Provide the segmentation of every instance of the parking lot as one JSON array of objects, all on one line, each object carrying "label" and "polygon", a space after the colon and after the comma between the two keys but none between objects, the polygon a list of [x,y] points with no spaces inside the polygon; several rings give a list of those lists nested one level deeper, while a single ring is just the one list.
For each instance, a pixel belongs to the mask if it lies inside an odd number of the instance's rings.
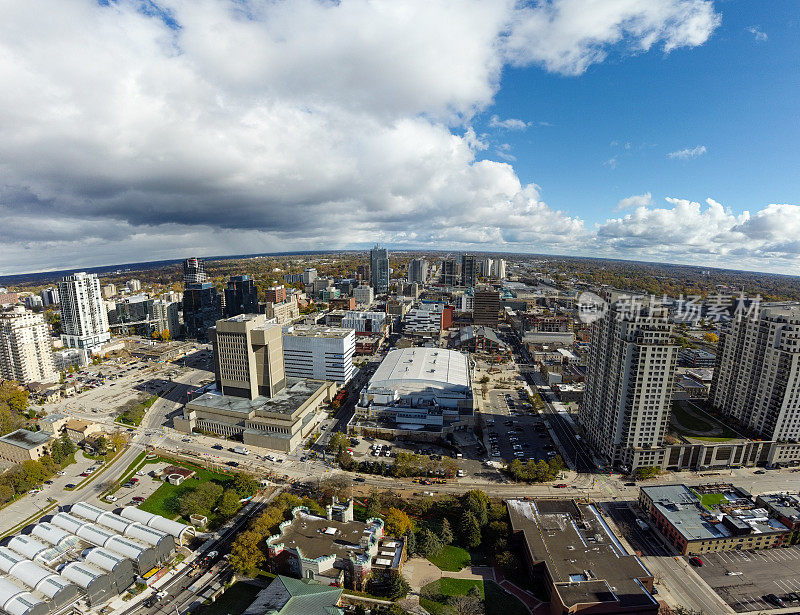
[{"label": "parking lot", "polygon": [[764,600],[764,596],[774,594],[785,600],[786,607],[800,607],[800,601],[788,599],[787,594],[794,592],[800,593],[800,545],[786,548],[778,548],[753,551],[732,551],[702,555],[703,566],[695,569],[710,587],[737,612],[760,611],[779,607]]},{"label": "parking lot", "polygon": [[514,390],[499,389],[489,391],[487,408],[482,417],[485,428],[485,439],[490,457],[496,461],[510,461],[516,458],[525,461],[529,459],[546,460],[554,456],[557,451],[539,415],[530,413],[530,408],[525,393]]}]

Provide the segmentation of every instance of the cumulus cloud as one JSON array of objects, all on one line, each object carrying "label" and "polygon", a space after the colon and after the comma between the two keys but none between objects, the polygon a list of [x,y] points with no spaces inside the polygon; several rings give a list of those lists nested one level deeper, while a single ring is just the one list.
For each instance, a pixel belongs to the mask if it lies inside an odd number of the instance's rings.
[{"label": "cumulus cloud", "polygon": [[[525,5],[512,2],[410,0],[386,2],[365,0],[273,2],[258,0],[119,0],[115,2],[27,0],[0,4],[0,80],[10,86],[0,89],[0,165],[2,169],[0,259],[2,272],[179,257],[188,253],[213,254],[362,246],[375,240],[418,246],[488,245],[495,249],[571,249],[587,234],[582,220],[544,204],[535,185],[522,183],[508,162],[478,158],[490,143],[470,127],[474,116],[492,106],[504,65],[536,65],[561,74],[577,74],[619,48],[624,53],[702,45],[720,22],[710,0],[584,2],[552,0]],[[519,128],[518,120],[497,118],[508,129]]]},{"label": "cumulus cloud", "polygon": [[687,148],[676,151],[670,152],[667,155],[668,158],[674,160],[687,160],[696,158],[703,155],[708,151],[705,145],[699,145],[693,148]]},{"label": "cumulus cloud", "polygon": [[645,207],[651,204],[652,200],[652,194],[648,192],[640,195],[634,195],[621,199],[617,204],[616,209],[621,210],[641,207]]},{"label": "cumulus cloud", "polygon": [[666,199],[668,206],[655,208],[641,204],[632,212],[621,218],[614,218],[596,226],[593,238],[597,251],[608,254],[625,254],[629,257],[683,263],[719,265],[732,268],[791,271],[800,264],[800,206],[787,204],[770,204],[754,214],[745,211],[738,215],[709,197],[704,203],[670,197]]},{"label": "cumulus cloud", "polygon": [[498,115],[494,115],[490,118],[489,127],[498,128],[508,130],[525,130],[530,124],[522,120],[513,118],[509,118],[501,120]]},{"label": "cumulus cloud", "polygon": [[764,32],[763,32],[759,26],[751,26],[747,28],[748,32],[753,35],[754,39],[758,42],[763,42],[768,40],[768,35]]}]

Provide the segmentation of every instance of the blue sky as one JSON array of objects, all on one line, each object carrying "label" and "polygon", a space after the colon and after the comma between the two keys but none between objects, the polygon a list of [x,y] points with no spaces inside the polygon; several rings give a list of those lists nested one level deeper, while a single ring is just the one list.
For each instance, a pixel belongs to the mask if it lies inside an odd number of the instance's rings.
[{"label": "blue sky", "polygon": [[[721,5],[722,25],[704,45],[691,49],[618,55],[577,77],[550,74],[537,67],[506,68],[495,104],[483,114],[476,128],[489,134],[492,144],[508,143],[519,178],[541,185],[543,198],[553,207],[566,209],[590,223],[601,222],[613,215],[616,202],[633,194],[651,192],[655,203],[670,195],[700,201],[710,196],[736,212],[758,209],[769,203],[798,203],[800,185],[800,5],[793,1],[731,2]],[[495,129],[489,126],[491,116],[519,118],[534,125],[523,131]],[[667,153],[705,145],[706,153],[690,160],[668,159]],[[496,146],[481,153],[487,158],[497,158]]]},{"label": "blue sky", "polygon": [[800,127],[797,110],[800,93],[800,6],[796,1],[670,0],[301,0],[278,2],[261,0],[30,0],[0,5],[0,71],[6,86],[0,95],[0,274],[209,255],[362,248],[381,242],[392,248],[563,254],[671,262],[788,273],[800,272]]},{"label": "blue sky", "polygon": [[[514,166],[523,181],[540,184],[543,198],[554,208],[565,209],[593,224],[615,215],[616,202],[631,195],[651,192],[655,204],[670,196],[702,201],[709,196],[737,212],[758,209],[769,203],[798,203],[800,192],[800,6],[794,1],[732,2],[719,4],[723,22],[705,45],[690,49],[678,49],[666,54],[658,50],[632,55],[623,52],[575,77],[548,73],[538,67],[506,68],[495,104],[482,115],[475,129],[488,134],[493,144],[510,143]],[[492,115],[521,119],[534,125],[523,131],[492,129],[489,124]],[[667,159],[667,153],[705,145],[706,153],[690,160]],[[496,146],[481,153],[488,158],[497,158]]]}]

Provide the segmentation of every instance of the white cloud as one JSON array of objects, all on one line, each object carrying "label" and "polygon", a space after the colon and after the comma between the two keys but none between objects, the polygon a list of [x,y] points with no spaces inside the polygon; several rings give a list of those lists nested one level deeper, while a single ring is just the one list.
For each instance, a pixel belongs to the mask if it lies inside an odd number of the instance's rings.
[{"label": "white cloud", "polygon": [[530,124],[522,120],[513,118],[509,118],[501,120],[498,115],[493,115],[490,119],[489,126],[495,128],[499,128],[507,130],[525,130]]},{"label": "white cloud", "polygon": [[603,166],[606,166],[613,170],[617,168],[618,164],[618,155],[617,157],[616,155],[612,157],[603,162]]},{"label": "white cloud", "polygon": [[515,12],[505,43],[506,54],[513,64],[523,65],[531,63],[541,64],[550,71],[571,75],[582,74],[589,66],[605,60],[612,46],[622,44],[629,53],[647,51],[659,44],[666,53],[681,47],[693,47],[704,44],[722,21],[710,0],[543,0],[523,7]]},{"label": "white cloud", "polygon": [[693,148],[687,148],[680,150],[671,152],[667,154],[668,159],[686,160],[693,159],[703,155],[708,151],[705,145],[699,145]]},{"label": "white cloud", "polygon": [[478,160],[475,154],[490,147],[485,135],[477,135],[469,124],[494,102],[504,64],[537,65],[562,74],[577,74],[617,49],[639,52],[704,44],[720,20],[708,0],[613,1],[544,0],[530,6],[504,1],[366,0],[271,2],[260,0],[169,0],[109,2],[28,0],[0,3],[0,81],[13,87],[0,88],[0,217],[0,273],[183,256],[189,251],[204,254],[361,246],[375,240],[436,246],[491,245],[492,249],[575,249],[577,239],[587,238],[582,220],[544,204],[535,185],[521,183],[512,166],[501,160]]},{"label": "white cloud", "polygon": [[646,207],[652,203],[652,196],[650,192],[638,195],[634,195],[621,199],[618,203],[616,207],[617,210],[621,210],[642,207]]},{"label": "white cloud", "polygon": [[747,28],[748,32],[753,35],[754,39],[758,42],[763,42],[768,40],[768,35],[761,30],[759,26],[751,26]]}]

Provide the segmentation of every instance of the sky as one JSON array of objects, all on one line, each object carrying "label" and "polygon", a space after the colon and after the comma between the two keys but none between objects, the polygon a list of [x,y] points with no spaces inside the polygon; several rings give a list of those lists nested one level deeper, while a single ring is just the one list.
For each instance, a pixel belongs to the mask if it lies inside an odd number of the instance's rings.
[{"label": "sky", "polygon": [[731,0],[339,0],[0,0],[0,275],[206,255],[363,248],[378,242],[396,249],[437,249],[561,254],[682,263],[800,275],[800,5],[794,0],[747,1]]}]

